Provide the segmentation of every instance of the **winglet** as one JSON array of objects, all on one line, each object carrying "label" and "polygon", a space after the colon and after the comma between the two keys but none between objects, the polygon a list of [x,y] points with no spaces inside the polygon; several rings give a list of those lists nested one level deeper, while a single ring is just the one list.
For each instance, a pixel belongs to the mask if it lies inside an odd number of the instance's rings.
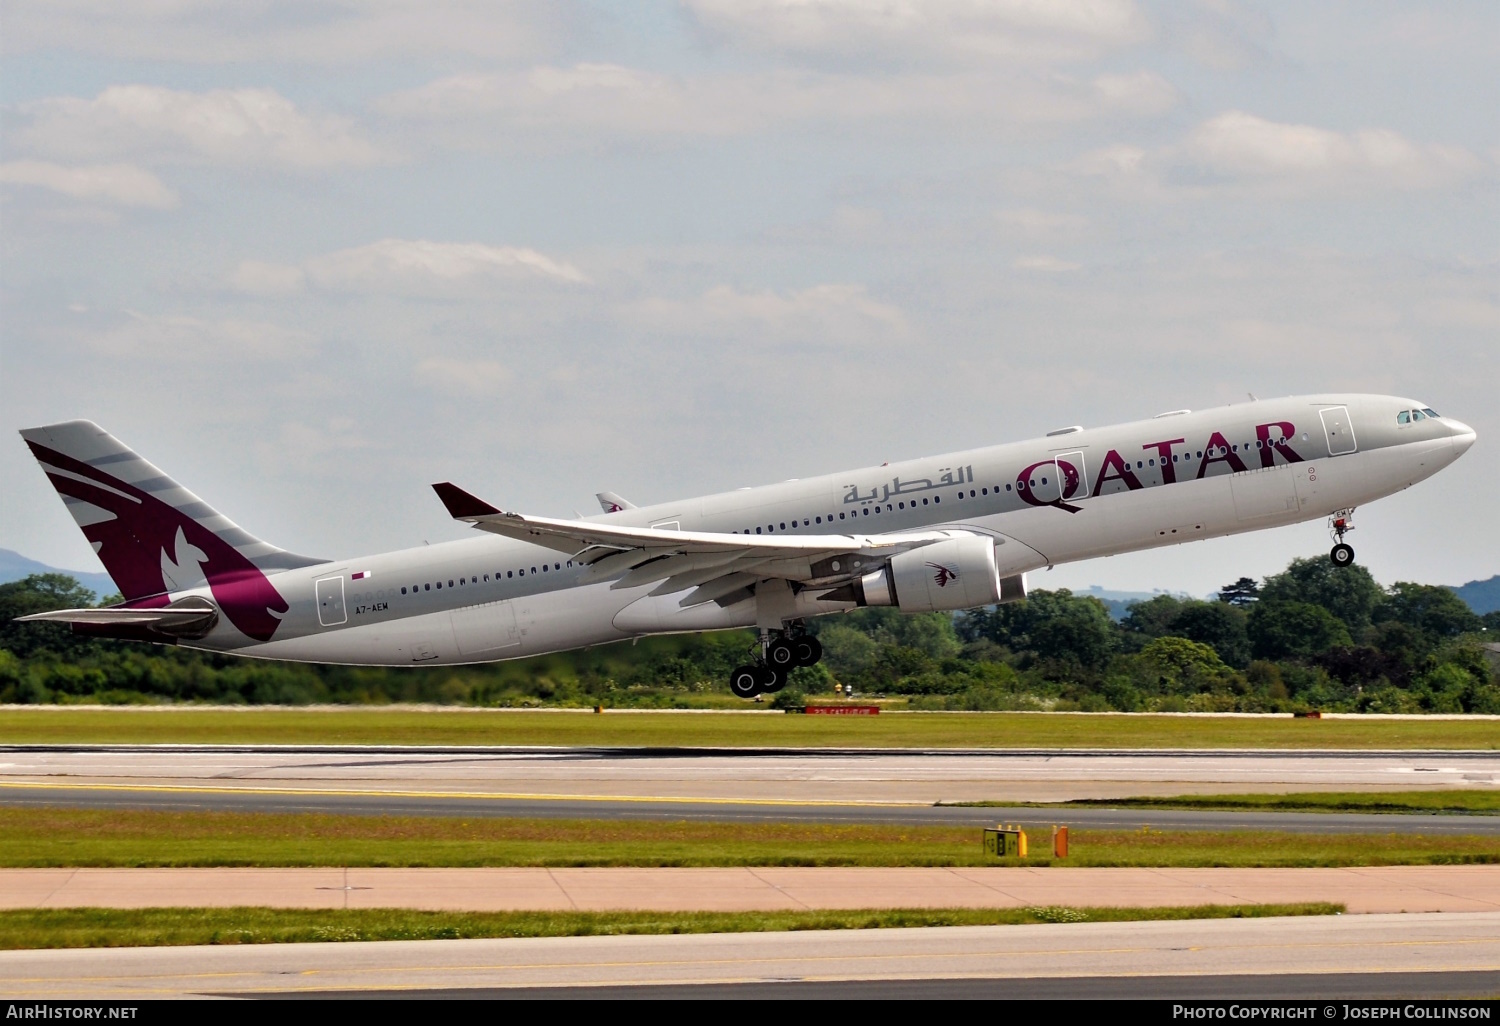
[{"label": "winglet", "polygon": [[456,519],[462,519],[500,514],[502,511],[494,507],[448,482],[432,484],[434,490],[447,509],[450,515]]}]

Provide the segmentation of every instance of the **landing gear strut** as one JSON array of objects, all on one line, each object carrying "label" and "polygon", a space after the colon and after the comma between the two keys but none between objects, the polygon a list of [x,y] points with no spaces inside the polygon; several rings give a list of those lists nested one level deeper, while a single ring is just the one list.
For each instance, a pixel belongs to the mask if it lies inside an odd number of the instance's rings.
[{"label": "landing gear strut", "polygon": [[822,647],[816,638],[805,633],[802,623],[798,622],[781,631],[764,631],[759,645],[760,653],[755,662],[736,668],[730,676],[730,690],[738,697],[749,699],[763,694],[779,692],[785,685],[790,672],[795,668],[814,665],[822,659]]},{"label": "landing gear strut", "polygon": [[1352,565],[1355,559],[1354,549],[1344,541],[1346,533],[1354,529],[1352,522],[1353,509],[1338,511],[1329,518],[1330,535],[1337,540],[1330,553],[1330,559],[1336,567],[1343,568]]}]

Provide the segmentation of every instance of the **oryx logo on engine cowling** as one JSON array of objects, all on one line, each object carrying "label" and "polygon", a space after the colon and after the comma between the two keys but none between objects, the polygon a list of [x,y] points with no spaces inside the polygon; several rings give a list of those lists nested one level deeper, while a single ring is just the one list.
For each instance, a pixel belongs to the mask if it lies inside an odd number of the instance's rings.
[{"label": "oryx logo on engine cowling", "polygon": [[948,584],[957,580],[959,575],[956,568],[931,562],[927,562],[928,566],[934,569],[934,581],[938,587],[945,588]]}]

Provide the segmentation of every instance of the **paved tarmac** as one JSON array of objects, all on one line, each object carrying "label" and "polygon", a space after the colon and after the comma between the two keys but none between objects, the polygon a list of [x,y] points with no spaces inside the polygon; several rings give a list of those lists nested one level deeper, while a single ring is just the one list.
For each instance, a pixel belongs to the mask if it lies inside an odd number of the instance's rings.
[{"label": "paved tarmac", "polygon": [[1056,822],[1078,829],[1263,830],[1309,833],[1416,833],[1426,835],[1500,835],[1500,815],[1410,815],[1073,808],[1068,809],[897,805],[847,805],[747,799],[714,801],[633,799],[613,800],[416,795],[406,792],[346,792],[239,787],[219,789],[144,785],[55,784],[32,786],[0,782],[0,807],[40,806],[45,807],[119,808],[364,815],[741,822],[882,823],[987,827],[1004,820],[1045,832]]},{"label": "paved tarmac", "polygon": [[889,751],[391,748],[348,746],[148,746],[0,745],[0,804],[323,812],[361,814],[935,823],[980,826],[1000,819],[1044,826],[1062,816],[1071,825],[1104,829],[1269,829],[1352,832],[1500,833],[1500,817],[1431,816],[1392,818],[1374,815],[1121,810],[942,807],[936,803],[959,801],[1049,801],[1156,794],[1490,788],[1500,786],[1500,752],[1287,752]]},{"label": "paved tarmac", "polygon": [[1142,994],[1142,976],[1224,997],[1250,977],[1286,982],[1282,995],[1347,993],[1352,983],[1369,974],[1402,973],[1402,993],[1474,987],[1493,994],[1500,969],[1500,912],[1439,915],[1359,916],[705,935],[611,936],[529,939],[10,951],[0,952],[0,991],[13,999],[137,999],[201,995],[423,996],[487,994],[499,988],[591,988],[652,987],[715,986],[706,996],[723,996],[727,986],[874,980],[868,997],[897,984],[976,988],[948,981],[1008,980],[1036,988],[1040,981],[1083,980],[1095,996],[1111,986],[1119,996]]},{"label": "paved tarmac", "polygon": [[1344,903],[1350,913],[1443,912],[1500,912],[1500,867],[1487,865],[1324,868],[874,867],[302,868],[0,868],[0,908],[151,907],[401,908],[458,911],[759,911],[879,908],[1018,908],[1042,906],[1140,907],[1321,902]]},{"label": "paved tarmac", "polygon": [[399,991],[311,991],[213,995],[264,999],[563,1000],[615,1001],[622,1000],[1059,1000],[1264,1001],[1277,1003],[1302,1000],[1320,1005],[1330,1000],[1371,1001],[1494,999],[1500,996],[1500,972],[1436,972],[1312,973],[1292,975],[1172,976],[965,979],[772,981],[737,983],[612,985],[573,987],[510,987],[438,989]]},{"label": "paved tarmac", "polygon": [[853,750],[601,749],[212,746],[15,746],[0,747],[0,778],[8,781],[248,785],[537,797],[866,802],[923,804],[957,801],[1035,802],[1164,794],[1308,790],[1384,790],[1500,787],[1500,751],[1467,752],[1137,751]]}]

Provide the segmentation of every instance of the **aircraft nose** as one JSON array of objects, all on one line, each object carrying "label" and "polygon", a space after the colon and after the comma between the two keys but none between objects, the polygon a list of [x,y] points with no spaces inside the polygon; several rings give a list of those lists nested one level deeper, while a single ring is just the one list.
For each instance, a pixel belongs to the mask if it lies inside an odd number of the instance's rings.
[{"label": "aircraft nose", "polygon": [[1462,422],[1445,418],[1446,422],[1451,434],[1451,443],[1456,456],[1461,456],[1473,445],[1477,436],[1475,430]]}]

